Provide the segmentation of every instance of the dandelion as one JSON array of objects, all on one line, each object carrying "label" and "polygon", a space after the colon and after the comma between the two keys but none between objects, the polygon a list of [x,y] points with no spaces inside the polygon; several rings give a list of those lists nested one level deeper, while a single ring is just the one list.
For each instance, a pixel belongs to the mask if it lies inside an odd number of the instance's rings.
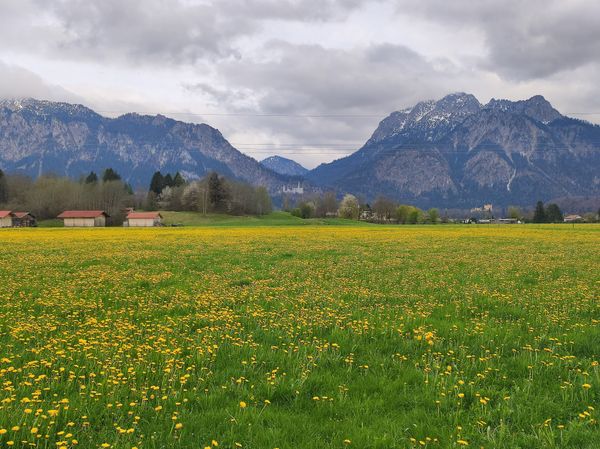
[{"label": "dandelion", "polygon": [[241,408],[245,408],[247,407],[247,403],[243,401],[240,401],[239,406]]}]

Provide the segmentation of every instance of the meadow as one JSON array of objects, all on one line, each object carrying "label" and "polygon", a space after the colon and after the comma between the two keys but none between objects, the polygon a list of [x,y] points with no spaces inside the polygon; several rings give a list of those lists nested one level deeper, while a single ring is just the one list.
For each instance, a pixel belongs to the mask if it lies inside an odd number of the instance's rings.
[{"label": "meadow", "polygon": [[600,448],[600,275],[600,226],[438,226],[281,226],[138,229],[17,229],[0,231],[0,448],[301,448]]}]

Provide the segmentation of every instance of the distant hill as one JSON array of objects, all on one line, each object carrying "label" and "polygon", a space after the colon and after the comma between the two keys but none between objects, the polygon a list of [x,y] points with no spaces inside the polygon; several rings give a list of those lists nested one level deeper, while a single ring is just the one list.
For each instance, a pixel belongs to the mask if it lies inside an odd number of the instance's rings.
[{"label": "distant hill", "polygon": [[530,205],[539,199],[546,200],[556,197],[600,196],[600,126],[563,116],[541,95],[523,101],[493,100],[484,106],[471,94],[455,93],[436,101],[421,102],[413,107],[395,112],[382,120],[372,136],[361,149],[347,157],[319,166],[307,174],[307,178],[314,183],[361,195],[371,200],[381,193],[396,200],[421,206],[470,207],[487,203],[498,205]]},{"label": "distant hill", "polygon": [[92,170],[99,172],[108,167],[112,167],[134,186],[147,186],[155,170],[172,173],[179,171],[188,179],[198,178],[213,170],[227,176],[259,185],[267,186],[271,192],[277,192],[289,180],[284,176],[276,173],[235,149],[218,130],[205,124],[192,124],[170,119],[160,115],[150,116],[131,113],[113,119],[104,117],[81,105],[27,99],[0,101],[0,167],[6,172],[19,172],[36,177],[47,172],[76,178]]},{"label": "distant hill", "polygon": [[309,172],[308,170],[298,163],[290,159],[279,156],[271,156],[259,162],[264,166],[279,174],[293,176],[302,176]]}]

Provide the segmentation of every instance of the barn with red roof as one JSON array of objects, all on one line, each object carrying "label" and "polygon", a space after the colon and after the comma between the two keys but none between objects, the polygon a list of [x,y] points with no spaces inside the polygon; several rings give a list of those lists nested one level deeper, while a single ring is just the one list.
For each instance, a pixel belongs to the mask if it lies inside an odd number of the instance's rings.
[{"label": "barn with red roof", "polygon": [[158,212],[140,212],[130,211],[126,217],[126,225],[130,227],[151,227],[162,226],[162,215]]},{"label": "barn with red roof", "polygon": [[106,227],[106,220],[109,216],[105,211],[99,210],[72,210],[70,211],[65,211],[58,216],[57,218],[64,220],[64,227]]}]

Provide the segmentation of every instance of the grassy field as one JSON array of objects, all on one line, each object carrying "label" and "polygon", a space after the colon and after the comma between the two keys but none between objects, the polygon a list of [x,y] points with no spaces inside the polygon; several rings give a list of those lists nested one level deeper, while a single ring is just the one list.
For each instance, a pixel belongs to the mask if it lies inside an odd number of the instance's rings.
[{"label": "grassy field", "polygon": [[337,218],[320,218],[304,219],[293,216],[289,212],[276,211],[264,216],[236,216],[221,214],[210,214],[204,215],[197,212],[183,212],[161,211],[165,225],[180,224],[186,226],[228,226],[233,227],[260,226],[296,226],[319,225],[354,226],[374,226],[369,223]]},{"label": "grassy field", "polygon": [[488,227],[450,226],[361,227],[317,226],[225,227],[141,229],[25,229],[0,231],[0,447],[37,448],[312,448],[598,448],[600,444],[600,279],[599,274],[600,226],[547,226]]}]

